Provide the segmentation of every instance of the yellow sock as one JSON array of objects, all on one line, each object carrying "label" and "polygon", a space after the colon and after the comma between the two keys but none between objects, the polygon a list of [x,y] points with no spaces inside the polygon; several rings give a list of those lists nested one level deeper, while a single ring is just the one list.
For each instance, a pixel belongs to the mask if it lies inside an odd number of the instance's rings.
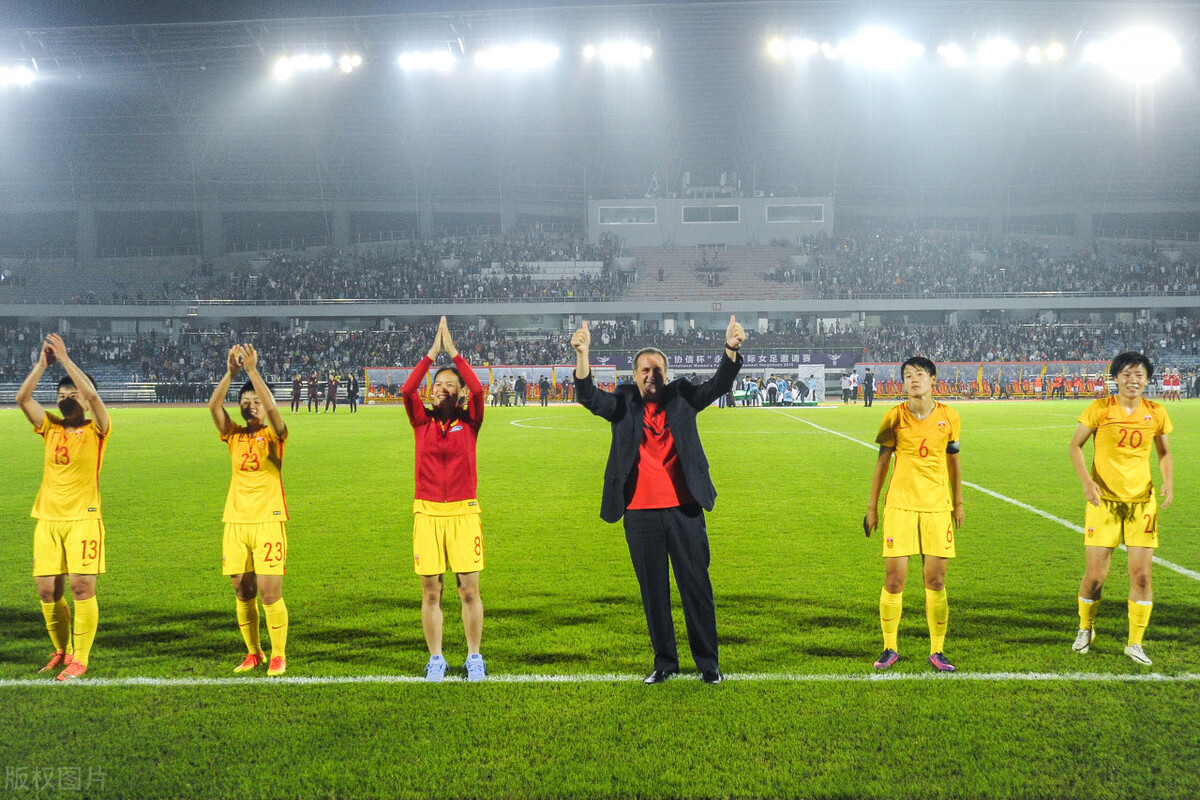
[{"label": "yellow sock", "polygon": [[250,654],[261,654],[262,650],[260,638],[260,618],[257,598],[253,598],[247,601],[237,599],[237,617],[240,631]]},{"label": "yellow sock", "polygon": [[73,639],[75,660],[79,662],[86,667],[98,625],[99,614],[97,600],[94,596],[86,600],[75,600],[74,634]]},{"label": "yellow sock", "polygon": [[71,618],[70,609],[64,597],[53,603],[40,603],[48,632],[56,652],[69,652],[71,644]]},{"label": "yellow sock", "polygon": [[269,605],[264,604],[263,609],[265,613],[271,645],[271,657],[285,657],[285,653],[288,630],[288,613],[284,601],[281,597],[278,601]]},{"label": "yellow sock", "polygon": [[893,650],[898,652],[898,631],[902,609],[902,603],[903,593],[889,593],[884,588],[881,592],[879,610],[885,649]]},{"label": "yellow sock", "polygon": [[1092,630],[1094,627],[1094,622],[1097,615],[1100,601],[1099,598],[1091,600],[1082,597],[1078,597],[1078,606],[1080,622],[1079,630]]},{"label": "yellow sock", "polygon": [[1128,645],[1141,645],[1150,618],[1153,605],[1151,601],[1138,601],[1128,600],[1129,635]]},{"label": "yellow sock", "polygon": [[949,614],[949,608],[946,590],[936,590],[925,589],[926,613],[929,630],[931,654],[944,652],[944,644]]}]

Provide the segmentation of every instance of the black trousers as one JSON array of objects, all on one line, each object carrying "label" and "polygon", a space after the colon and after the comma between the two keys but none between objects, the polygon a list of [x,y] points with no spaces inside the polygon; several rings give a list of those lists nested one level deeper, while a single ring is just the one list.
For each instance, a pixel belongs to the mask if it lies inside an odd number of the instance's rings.
[{"label": "black trousers", "polygon": [[698,505],[648,510],[627,510],[624,515],[624,527],[632,561],[639,584],[654,657],[654,670],[674,671],[680,667],[672,616],[669,568],[673,568],[682,603],[689,645],[696,667],[701,671],[718,669],[718,643],[713,592],[709,576],[710,553],[703,510]]}]

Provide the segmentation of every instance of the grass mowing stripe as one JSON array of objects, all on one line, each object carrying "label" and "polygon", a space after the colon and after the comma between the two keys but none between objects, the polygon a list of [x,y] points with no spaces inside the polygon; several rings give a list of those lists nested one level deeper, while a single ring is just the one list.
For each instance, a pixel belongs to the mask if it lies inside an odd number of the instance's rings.
[{"label": "grass mowing stripe", "polygon": [[[1064,673],[1042,672],[961,672],[950,675],[931,672],[921,673],[889,673],[851,674],[739,673],[724,674],[726,680],[740,682],[829,683],[869,683],[905,681],[1049,682],[1186,683],[1200,682],[1200,672],[1171,675],[1156,673],[1123,674],[1070,672]],[[374,675],[368,676],[288,677],[266,679],[258,678],[145,678],[77,679],[66,684],[44,679],[0,679],[0,688],[62,687],[125,688],[150,687],[156,688],[219,687],[320,686],[355,684],[420,684],[426,682],[424,677],[407,675]],[[595,674],[513,674],[488,676],[487,683],[522,684],[630,683],[641,679],[641,675]],[[442,683],[467,683],[466,678],[446,677]],[[698,676],[672,678],[672,682],[699,681]]]},{"label": "grass mowing stripe", "polygon": [[[1084,533],[1083,527],[1038,508],[968,481],[963,481],[963,485],[1042,517],[1078,533]],[[803,423],[824,432],[840,437],[875,451],[877,446],[834,430],[829,429],[812,422],[777,409],[773,409],[784,416]],[[1153,562],[1191,579],[1200,581],[1200,573],[1154,555]],[[1125,550],[1125,544],[1120,544],[1120,549]]]}]

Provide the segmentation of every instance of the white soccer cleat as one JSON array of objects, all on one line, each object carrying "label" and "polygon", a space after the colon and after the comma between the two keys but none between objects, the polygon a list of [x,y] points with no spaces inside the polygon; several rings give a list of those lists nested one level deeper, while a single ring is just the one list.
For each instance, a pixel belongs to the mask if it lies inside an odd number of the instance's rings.
[{"label": "white soccer cleat", "polygon": [[1134,661],[1143,665],[1151,665],[1152,661],[1145,654],[1141,644],[1127,645],[1123,652]]},{"label": "white soccer cleat", "polygon": [[1081,654],[1086,654],[1089,650],[1091,644],[1095,637],[1094,629],[1080,629],[1077,634],[1072,647],[1075,652]]}]

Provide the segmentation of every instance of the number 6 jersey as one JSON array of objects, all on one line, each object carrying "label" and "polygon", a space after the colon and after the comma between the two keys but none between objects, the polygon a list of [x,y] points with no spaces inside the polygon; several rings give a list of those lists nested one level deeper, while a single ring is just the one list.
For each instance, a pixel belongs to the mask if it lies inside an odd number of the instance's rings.
[{"label": "number 6 jersey", "polygon": [[1143,398],[1133,412],[1127,413],[1116,396],[1091,402],[1077,421],[1094,431],[1094,449],[1091,475],[1098,485],[1102,499],[1130,503],[1148,500],[1152,489],[1150,459],[1154,437],[1169,434],[1174,428],[1163,406]]},{"label": "number 6 jersey", "polygon": [[875,440],[878,445],[894,448],[895,462],[885,498],[885,507],[922,512],[950,511],[953,507],[947,461],[948,448],[959,441],[960,421],[958,412],[943,403],[935,402],[934,408],[924,420],[918,420],[908,408],[907,402],[902,402],[885,413]]},{"label": "number 6 jersey", "polygon": [[223,522],[248,523],[286,521],[288,517],[281,476],[284,443],[268,425],[251,432],[248,428],[239,426],[220,438],[229,446],[232,471],[229,489],[222,519]]}]

